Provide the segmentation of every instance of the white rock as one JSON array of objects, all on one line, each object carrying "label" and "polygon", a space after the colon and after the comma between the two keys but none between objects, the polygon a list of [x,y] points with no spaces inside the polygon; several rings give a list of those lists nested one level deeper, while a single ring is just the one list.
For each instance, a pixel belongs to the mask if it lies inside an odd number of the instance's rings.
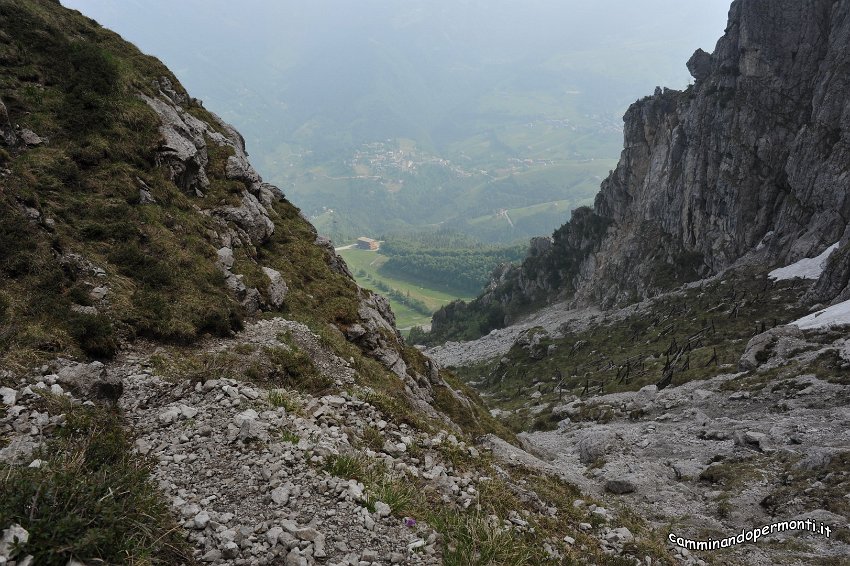
[{"label": "white rock", "polygon": [[234,258],[232,249],[227,247],[223,247],[217,251],[218,261],[219,265],[225,270],[230,270],[234,263]]},{"label": "white rock", "polygon": [[348,489],[347,487],[348,494],[352,500],[357,501],[362,501],[364,497],[364,486],[355,480],[351,479],[348,483]]},{"label": "white rock", "polygon": [[375,513],[380,517],[388,517],[391,513],[391,507],[387,504],[383,502],[379,501],[375,503]]},{"label": "white rock", "polygon": [[322,401],[326,404],[331,406],[338,407],[344,406],[346,402],[345,398],[338,396],[330,395],[322,398]]},{"label": "white rock", "polygon": [[606,537],[607,540],[619,542],[623,543],[627,543],[633,541],[634,537],[628,528],[624,527],[619,527],[621,528],[612,529]]},{"label": "white rock", "polygon": [[269,302],[274,308],[278,308],[283,305],[285,298],[289,291],[288,287],[280,272],[268,267],[262,267],[262,270],[269,280],[267,291]]},{"label": "white rock", "polygon": [[11,557],[11,552],[14,545],[23,546],[28,542],[29,534],[27,530],[26,530],[18,524],[14,524],[4,530],[0,539],[0,557],[7,559]]},{"label": "white rock", "polygon": [[309,564],[306,558],[299,553],[297,549],[293,549],[287,554],[285,562],[285,566],[308,566]]},{"label": "white rock", "polygon": [[194,517],[193,522],[194,528],[201,530],[205,529],[210,522],[210,518],[209,514],[205,511],[201,511]]},{"label": "white rock", "polygon": [[273,502],[278,505],[286,505],[290,498],[290,491],[287,487],[281,487],[273,489],[271,493],[271,497]]},{"label": "white rock", "polygon": [[0,387],[0,396],[4,405],[9,406],[15,405],[17,398],[17,391],[13,389],[6,387]]},{"label": "white rock", "polygon": [[242,412],[241,412],[234,416],[233,422],[237,427],[241,427],[245,421],[252,420],[257,420],[259,417],[258,413],[252,409],[248,409]]},{"label": "white rock", "polygon": [[194,418],[198,414],[199,410],[189,406],[182,404],[179,407],[180,414],[184,417],[188,419]]},{"label": "white rock", "polygon": [[180,414],[179,408],[175,407],[170,407],[159,414],[157,418],[161,424],[166,425],[170,424],[177,420]]}]

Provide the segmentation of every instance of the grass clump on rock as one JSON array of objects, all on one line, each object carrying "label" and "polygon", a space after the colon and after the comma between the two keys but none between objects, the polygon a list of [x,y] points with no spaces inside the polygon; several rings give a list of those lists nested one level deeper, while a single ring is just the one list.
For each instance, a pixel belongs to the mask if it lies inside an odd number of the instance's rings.
[{"label": "grass clump on rock", "polygon": [[30,533],[25,553],[34,555],[34,564],[65,566],[71,559],[98,560],[112,564],[158,564],[191,563],[185,544],[177,532],[167,504],[149,476],[151,463],[131,452],[131,442],[121,425],[120,416],[111,409],[75,406],[67,412],[67,420],[58,437],[45,446],[40,456],[41,467],[0,467],[0,525],[19,524]]}]

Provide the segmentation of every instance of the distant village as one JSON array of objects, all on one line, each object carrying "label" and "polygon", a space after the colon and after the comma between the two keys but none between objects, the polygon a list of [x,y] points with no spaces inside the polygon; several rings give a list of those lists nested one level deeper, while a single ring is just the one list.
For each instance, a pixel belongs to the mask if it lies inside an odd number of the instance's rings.
[{"label": "distant village", "polygon": [[422,153],[416,150],[414,144],[409,144],[409,147],[399,147],[400,144],[392,140],[388,140],[384,142],[374,142],[366,144],[356,150],[352,158],[345,163],[359,175],[371,174],[369,175],[386,176],[396,174],[411,173],[426,165],[432,165],[449,170],[460,178],[466,178],[478,174],[486,174],[486,171],[469,171],[457,165],[446,159]]}]

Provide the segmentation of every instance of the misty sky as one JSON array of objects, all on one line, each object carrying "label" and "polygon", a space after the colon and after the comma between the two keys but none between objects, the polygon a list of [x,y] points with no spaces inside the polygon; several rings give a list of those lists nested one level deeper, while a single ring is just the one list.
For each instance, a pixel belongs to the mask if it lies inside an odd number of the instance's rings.
[{"label": "misty sky", "polygon": [[[455,80],[486,65],[514,62],[551,69],[561,65],[580,71],[585,67],[611,74],[611,84],[623,92],[604,91],[616,97],[618,111],[642,94],[650,94],[656,85],[683,88],[689,79],[684,63],[697,46],[710,51],[725,27],[729,0],[686,2],[679,0],[474,0],[238,0],[63,0],[62,4],[79,10],[164,61],[195,96],[205,100],[208,106],[255,135],[253,120],[240,106],[249,105],[274,108],[300,98],[327,97],[321,90],[342,89],[349,98],[370,87],[354,83],[372,67],[400,64],[422,69],[421,75],[404,77],[404,81],[418,80],[420,89],[428,89],[442,78],[431,67],[455,67]],[[287,74],[294,71],[305,93],[287,83]],[[304,72],[303,67],[310,64],[317,72],[338,76],[315,77]],[[452,84],[437,84],[436,89],[450,88]],[[348,91],[343,83],[352,74]]]}]

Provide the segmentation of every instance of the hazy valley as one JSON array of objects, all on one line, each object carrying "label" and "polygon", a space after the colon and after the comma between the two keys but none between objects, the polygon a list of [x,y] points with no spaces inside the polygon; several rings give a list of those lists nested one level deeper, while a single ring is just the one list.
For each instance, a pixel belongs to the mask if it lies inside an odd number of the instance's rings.
[{"label": "hazy valley", "polygon": [[213,2],[0,0],[0,565],[194,564],[376,566],[395,564],[494,565],[573,565],[845,564],[850,550],[850,211],[850,105],[850,0],[739,0],[690,6],[668,0],[640,3],[514,2]]}]

